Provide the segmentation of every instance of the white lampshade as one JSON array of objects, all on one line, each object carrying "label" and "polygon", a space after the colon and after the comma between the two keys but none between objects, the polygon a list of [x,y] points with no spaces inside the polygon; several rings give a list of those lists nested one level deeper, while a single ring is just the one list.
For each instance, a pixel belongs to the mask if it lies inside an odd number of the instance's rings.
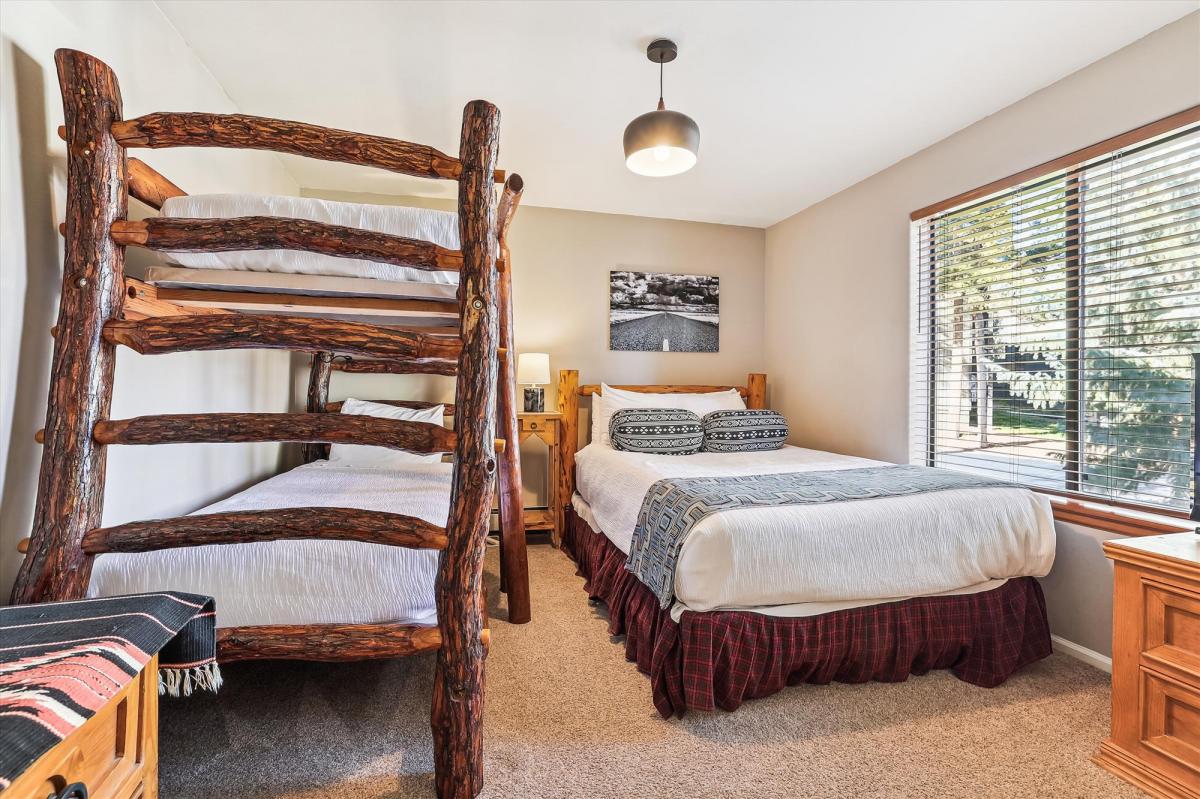
[{"label": "white lampshade", "polygon": [[539,385],[551,383],[550,374],[549,355],[545,353],[531,353],[527,352],[519,354],[517,372],[517,384]]}]

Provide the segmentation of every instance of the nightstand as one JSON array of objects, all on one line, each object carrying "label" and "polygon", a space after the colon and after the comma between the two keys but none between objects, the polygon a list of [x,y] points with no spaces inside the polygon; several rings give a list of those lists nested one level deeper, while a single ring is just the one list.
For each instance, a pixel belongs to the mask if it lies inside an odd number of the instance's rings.
[{"label": "nightstand", "polygon": [[519,427],[519,444],[532,437],[540,438],[547,446],[549,451],[548,478],[549,489],[548,508],[524,510],[525,530],[547,529],[551,531],[553,546],[560,546],[564,528],[564,508],[558,485],[559,481],[562,435],[562,417],[560,413],[518,413]]}]

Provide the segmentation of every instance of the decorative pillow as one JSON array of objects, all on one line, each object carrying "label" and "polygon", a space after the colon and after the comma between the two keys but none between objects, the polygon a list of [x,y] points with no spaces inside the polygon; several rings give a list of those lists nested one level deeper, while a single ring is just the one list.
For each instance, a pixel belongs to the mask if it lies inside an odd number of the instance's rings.
[{"label": "decorative pillow", "polygon": [[744,409],[746,404],[736,389],[718,392],[700,393],[648,393],[617,389],[602,383],[601,394],[593,397],[592,408],[592,442],[611,446],[608,436],[612,414],[624,408],[678,409],[692,411],[699,417],[711,411],[731,409]]},{"label": "decorative pillow", "polygon": [[[402,468],[406,465],[416,463],[439,463],[442,459],[441,453],[427,454],[412,453],[380,446],[332,444],[328,461],[344,466],[367,468]],[[402,420],[433,423],[440,426],[444,425],[444,404],[425,409],[413,409],[359,400],[351,398],[344,401],[341,410],[342,414],[363,415]]]},{"label": "decorative pillow", "polygon": [[618,410],[612,415],[609,434],[613,448],[623,451],[673,455],[688,455],[698,453],[704,440],[700,417],[690,411],[666,408],[628,408]]},{"label": "decorative pillow", "polygon": [[710,452],[747,452],[776,450],[783,446],[789,434],[787,421],[780,413],[769,410],[721,410],[708,413],[702,418],[703,438],[703,450]]}]

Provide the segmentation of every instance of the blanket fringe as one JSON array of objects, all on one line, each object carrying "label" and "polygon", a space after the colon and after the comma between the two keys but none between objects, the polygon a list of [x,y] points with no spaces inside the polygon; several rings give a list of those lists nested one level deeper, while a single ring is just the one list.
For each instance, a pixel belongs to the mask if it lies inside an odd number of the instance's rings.
[{"label": "blanket fringe", "polygon": [[224,683],[217,662],[214,661],[203,665],[184,669],[165,667],[159,668],[159,694],[175,697],[191,695],[194,691],[202,689],[216,693]]}]

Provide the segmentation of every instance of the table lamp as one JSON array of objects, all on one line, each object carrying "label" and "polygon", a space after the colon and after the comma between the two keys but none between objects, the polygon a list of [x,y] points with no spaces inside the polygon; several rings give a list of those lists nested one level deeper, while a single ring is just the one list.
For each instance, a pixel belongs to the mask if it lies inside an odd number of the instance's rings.
[{"label": "table lamp", "polygon": [[543,353],[531,353],[527,352],[519,354],[517,373],[517,382],[526,386],[524,390],[524,412],[543,413],[545,409],[544,402],[544,390],[542,386],[550,382],[549,354]]}]

